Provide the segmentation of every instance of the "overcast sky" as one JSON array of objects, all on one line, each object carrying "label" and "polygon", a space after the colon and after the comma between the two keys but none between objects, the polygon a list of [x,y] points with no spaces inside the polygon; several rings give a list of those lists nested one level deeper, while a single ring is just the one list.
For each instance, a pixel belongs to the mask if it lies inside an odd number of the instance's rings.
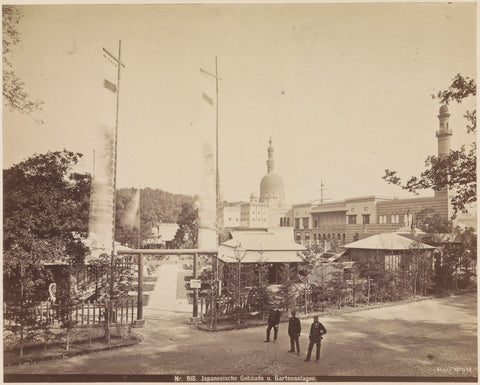
[{"label": "overcast sky", "polygon": [[[474,3],[433,3],[353,4],[249,5],[49,5],[20,6],[23,18],[18,26],[23,38],[11,55],[16,73],[23,79],[30,94],[45,103],[42,112],[34,115],[44,123],[36,123],[32,117],[3,109],[3,167],[8,167],[35,153],[65,149],[84,153],[81,169],[92,171],[93,151],[96,147],[94,131],[98,126],[103,69],[102,47],[117,53],[119,38],[122,42],[122,60],[126,66],[122,71],[120,98],[117,187],[146,186],[176,193],[197,194],[202,184],[201,156],[203,143],[215,141],[215,108],[202,95],[215,99],[215,83],[198,69],[215,72],[215,55],[218,59],[219,89],[220,172],[223,197],[229,200],[247,200],[253,190],[259,194],[259,183],[266,170],[268,140],[271,135],[275,149],[275,171],[284,179],[286,198],[291,204],[319,198],[321,180],[326,186],[325,197],[336,199],[365,195],[406,196],[399,188],[389,186],[381,179],[385,168],[396,169],[404,178],[422,172],[426,156],[437,153],[438,103],[430,94],[447,87],[457,72],[475,79],[476,59],[476,8]],[[464,110],[476,102],[451,107],[452,146],[457,147],[474,139],[465,134]]]}]

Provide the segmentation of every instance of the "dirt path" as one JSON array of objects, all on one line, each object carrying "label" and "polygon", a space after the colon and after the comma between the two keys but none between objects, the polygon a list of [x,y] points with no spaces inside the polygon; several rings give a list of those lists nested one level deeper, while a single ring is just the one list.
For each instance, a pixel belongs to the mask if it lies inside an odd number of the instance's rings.
[{"label": "dirt path", "polygon": [[134,347],[91,355],[6,369],[6,373],[52,373],[65,374],[74,373],[109,374],[228,374],[351,376],[387,376],[468,377],[477,376],[477,314],[475,293],[437,300],[429,300],[329,317],[321,318],[328,331],[323,343],[320,363],[304,362],[311,319],[302,320],[301,355],[288,353],[289,343],[286,324],[280,324],[279,339],[277,343],[264,343],[264,327],[215,333],[203,332],[193,328],[186,323],[188,315],[170,312],[158,313],[155,319],[148,319],[148,328],[136,329],[145,336],[144,342]]}]

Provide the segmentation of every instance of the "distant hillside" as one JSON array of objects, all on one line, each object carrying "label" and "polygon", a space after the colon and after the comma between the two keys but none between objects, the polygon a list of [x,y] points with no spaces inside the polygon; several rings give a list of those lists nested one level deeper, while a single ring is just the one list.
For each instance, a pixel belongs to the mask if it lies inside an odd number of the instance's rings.
[{"label": "distant hillside", "polygon": [[[141,239],[142,240],[148,238],[152,224],[156,222],[171,223],[176,223],[183,203],[194,204],[196,197],[187,195],[169,193],[160,189],[145,188],[141,189],[140,198]],[[137,245],[138,239],[138,229],[130,227],[132,226],[125,223],[126,214],[135,195],[136,189],[132,188],[123,188],[117,190],[116,201],[116,240],[124,244]]]}]

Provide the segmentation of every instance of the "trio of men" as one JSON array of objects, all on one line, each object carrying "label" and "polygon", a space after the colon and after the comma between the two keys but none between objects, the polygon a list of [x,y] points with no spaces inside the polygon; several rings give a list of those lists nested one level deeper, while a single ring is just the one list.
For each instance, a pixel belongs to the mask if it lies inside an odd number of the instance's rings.
[{"label": "trio of men", "polygon": [[[327,333],[327,331],[323,324],[318,321],[318,316],[314,316],[314,320],[310,328],[309,337],[310,342],[309,343],[307,356],[305,361],[310,361],[311,355],[314,345],[316,345],[316,362],[318,362],[320,357],[320,351],[322,336]],[[300,348],[299,339],[301,332],[301,325],[300,321],[296,316],[296,311],[291,312],[292,317],[289,320],[288,333],[290,340],[291,347],[289,351],[295,353],[295,347],[298,356],[300,353]],[[280,311],[276,306],[269,312],[268,324],[266,332],[266,340],[263,342],[270,342],[270,334],[272,327],[274,330],[274,343],[277,340],[280,320]]]}]

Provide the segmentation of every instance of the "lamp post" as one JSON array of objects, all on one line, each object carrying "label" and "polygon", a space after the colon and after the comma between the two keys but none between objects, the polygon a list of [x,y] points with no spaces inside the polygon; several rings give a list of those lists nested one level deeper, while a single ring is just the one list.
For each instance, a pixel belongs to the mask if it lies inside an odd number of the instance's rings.
[{"label": "lamp post", "polygon": [[261,243],[260,245],[260,249],[259,254],[260,254],[258,262],[259,270],[259,283],[260,287],[263,287],[264,285],[265,264],[263,253],[263,249]]},{"label": "lamp post", "polygon": [[241,303],[241,262],[245,256],[246,252],[246,249],[242,248],[241,243],[237,241],[237,244],[234,250],[235,257],[238,264],[237,271],[238,275],[237,280],[238,284],[237,285],[237,307],[240,307]]}]

